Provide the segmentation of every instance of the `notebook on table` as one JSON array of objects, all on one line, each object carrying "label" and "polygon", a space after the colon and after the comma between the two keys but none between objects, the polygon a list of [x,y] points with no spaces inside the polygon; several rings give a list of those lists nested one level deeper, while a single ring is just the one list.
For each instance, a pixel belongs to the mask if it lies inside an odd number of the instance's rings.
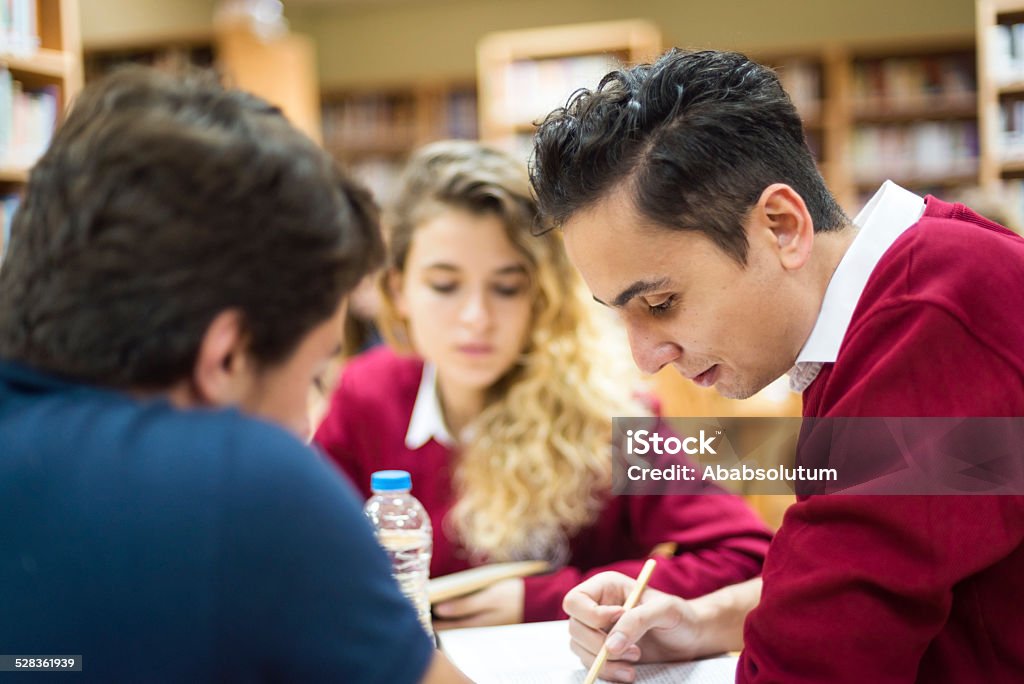
[{"label": "notebook on table", "polygon": [[[493,627],[447,630],[439,633],[441,649],[468,677],[479,684],[583,684],[587,671],[569,648],[568,621],[554,621]],[[738,658],[732,654],[688,663],[652,664],[637,666],[637,684],[734,684]]]}]

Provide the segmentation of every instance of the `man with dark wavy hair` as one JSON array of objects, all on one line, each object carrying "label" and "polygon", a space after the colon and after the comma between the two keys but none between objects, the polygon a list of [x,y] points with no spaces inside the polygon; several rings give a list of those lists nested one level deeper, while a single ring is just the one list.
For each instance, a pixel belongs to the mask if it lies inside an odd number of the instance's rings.
[{"label": "man with dark wavy hair", "polygon": [[271,681],[450,682],[466,680],[436,651],[390,575],[388,560],[373,538],[353,489],[303,441],[309,431],[306,404],[309,389],[339,345],[344,297],[384,256],[374,205],[320,148],[290,125],[277,108],[244,93],[224,89],[205,73],[172,76],[139,67],[119,72],[85,89],[30,177],[0,274],[0,649],[30,666],[49,655],[76,655],[86,681]]},{"label": "man with dark wavy hair", "polygon": [[[1024,291],[1024,240],[962,206],[915,195],[888,181],[853,222],[845,216],[819,175],[803,137],[800,118],[773,71],[734,53],[671,51],[652,64],[612,72],[595,91],[583,90],[545,120],[536,135],[532,180],[548,223],[563,229],[566,248],[597,299],[622,315],[637,365],[649,373],[671,364],[692,381],[731,397],[748,397],[785,372],[803,397],[805,417],[1024,416],[1024,312],[1006,294]],[[576,588],[564,599],[575,651],[589,664],[604,643],[612,656],[601,673],[610,680],[633,681],[633,663],[690,658],[742,648],[738,682],[1007,682],[1024,680],[1024,623],[1018,614],[1024,599],[1024,497],[1020,496],[821,496],[803,497],[790,508],[767,557],[762,577],[689,602],[648,589],[638,607],[622,613],[634,580],[617,574],[599,575]]]}]

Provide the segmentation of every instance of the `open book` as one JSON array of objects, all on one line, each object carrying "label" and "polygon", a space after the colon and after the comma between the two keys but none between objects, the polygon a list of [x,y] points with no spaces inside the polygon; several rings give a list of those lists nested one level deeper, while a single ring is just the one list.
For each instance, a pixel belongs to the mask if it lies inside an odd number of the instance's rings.
[{"label": "open book", "polygon": [[523,577],[547,572],[551,565],[546,561],[522,561],[490,564],[431,579],[428,583],[428,595],[431,604],[441,603],[447,600],[470,594],[505,579]]},{"label": "open book", "polygon": [[[471,679],[479,684],[583,684],[587,671],[569,648],[568,621],[555,621],[480,628],[457,629],[439,632],[442,651]],[[734,684],[738,659],[734,656],[721,656],[714,658],[687,663],[639,665],[637,671],[638,684]]]}]

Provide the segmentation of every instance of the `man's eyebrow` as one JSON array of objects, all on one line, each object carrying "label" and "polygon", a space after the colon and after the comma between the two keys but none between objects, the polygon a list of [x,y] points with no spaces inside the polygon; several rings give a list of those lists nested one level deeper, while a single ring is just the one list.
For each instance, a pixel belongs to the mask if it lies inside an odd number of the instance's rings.
[{"label": "man's eyebrow", "polygon": [[605,302],[593,295],[594,300],[603,305],[618,308],[623,307],[632,299],[652,291],[658,290],[667,286],[669,282],[669,278],[663,278],[656,281],[636,281],[630,285],[614,298],[611,304]]}]

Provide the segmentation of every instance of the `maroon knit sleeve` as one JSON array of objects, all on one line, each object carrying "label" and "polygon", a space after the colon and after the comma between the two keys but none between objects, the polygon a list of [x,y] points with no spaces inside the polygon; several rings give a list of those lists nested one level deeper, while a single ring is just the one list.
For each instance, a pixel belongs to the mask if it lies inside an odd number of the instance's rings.
[{"label": "maroon knit sleeve", "polygon": [[[1002,638],[984,633],[1002,624],[1001,632],[1019,622],[1009,597],[973,596],[968,584],[1015,553],[1024,541],[1024,504],[1019,496],[860,496],[828,495],[811,497],[790,507],[765,564],[762,600],[747,618],[737,682],[850,682],[979,681],[987,650],[966,646],[971,639]],[[821,396],[822,416],[1024,416],[1020,389],[1022,378],[1016,366],[984,343],[946,308],[909,298],[896,298],[854,322]]]}]

